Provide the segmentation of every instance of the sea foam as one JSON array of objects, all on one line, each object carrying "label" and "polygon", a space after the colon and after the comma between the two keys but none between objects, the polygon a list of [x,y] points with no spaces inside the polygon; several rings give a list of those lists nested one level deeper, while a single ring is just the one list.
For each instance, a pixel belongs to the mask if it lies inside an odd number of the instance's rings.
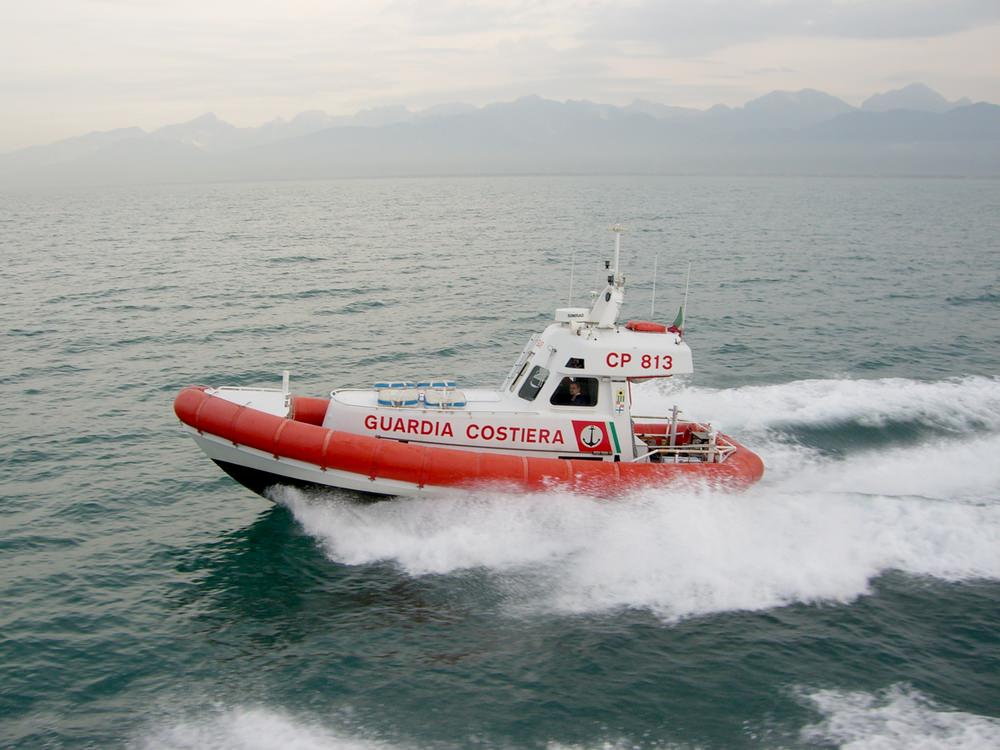
[{"label": "sea foam", "polygon": [[301,720],[283,711],[260,707],[239,707],[209,711],[195,717],[165,722],[146,731],[143,736],[129,744],[133,750],[388,750],[394,750],[394,746],[379,740],[355,736],[348,732],[331,729],[314,722]]},{"label": "sea foam", "polygon": [[[475,573],[494,585],[509,612],[589,613],[631,608],[647,610],[666,621],[731,610],[760,610],[794,603],[849,602],[870,592],[872,580],[891,570],[950,581],[1000,578],[1000,463],[990,458],[1000,454],[1000,434],[972,430],[956,440],[872,449],[835,459],[789,441],[772,427],[756,433],[754,446],[768,466],[764,481],[738,495],[701,488],[653,488],[611,500],[556,491],[531,494],[483,490],[467,494],[405,499],[362,505],[335,491],[318,497],[288,490],[279,497],[333,560],[350,565],[390,562],[410,577]],[[859,398],[847,398],[850,380],[822,386],[798,383],[763,388],[765,407],[756,425],[789,422],[801,393],[842,392],[810,420],[857,419]],[[927,385],[934,392],[958,389],[963,423],[973,423],[973,393],[982,396],[987,421],[993,408],[1000,410],[1000,385],[988,378]],[[882,390],[904,392],[894,407],[883,403],[883,414],[914,414],[930,399],[920,383],[894,384],[856,385],[871,406],[880,401]],[[751,421],[742,404],[745,388],[714,393],[726,421]]]},{"label": "sea foam", "polygon": [[[780,741],[777,747],[838,747],[844,750],[987,750],[1000,746],[1000,719],[941,707],[918,692],[901,684],[876,693],[828,689],[798,691],[800,700],[820,715],[822,719],[801,728],[797,742]],[[128,743],[132,750],[344,750],[395,750],[399,747],[418,748],[422,745],[412,741],[394,742],[367,736],[367,732],[326,726],[318,721],[299,718],[283,710],[260,707],[235,707],[204,712],[191,718],[175,719],[145,730],[142,737]],[[569,745],[553,740],[546,745],[551,750],[620,750],[647,745],[625,738],[614,741],[603,739],[587,743]],[[689,747],[683,744],[657,741],[653,748]],[[489,748],[492,744],[480,740],[481,746]],[[502,747],[515,747],[505,742]]]},{"label": "sea foam", "polygon": [[1000,430],[1000,378],[967,376],[937,381],[918,381],[904,378],[864,379],[810,379],[787,383],[719,389],[684,386],[683,382],[661,381],[636,385],[633,391],[633,412],[639,414],[664,414],[675,401],[690,419],[714,422],[726,430],[759,430],[792,426],[826,426],[851,422],[875,428],[891,422],[913,422],[950,431]]},{"label": "sea foam", "polygon": [[823,720],[802,729],[801,738],[810,746],[836,746],[846,750],[985,750],[1000,747],[1000,719],[944,709],[935,705],[919,693],[903,686],[895,686],[879,693],[820,690],[804,696],[807,702],[825,716]]}]

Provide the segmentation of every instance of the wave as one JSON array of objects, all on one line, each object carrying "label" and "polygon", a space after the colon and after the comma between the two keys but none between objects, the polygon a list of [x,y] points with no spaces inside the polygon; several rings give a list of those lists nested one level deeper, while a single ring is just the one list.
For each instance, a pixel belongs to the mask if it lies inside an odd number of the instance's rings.
[{"label": "wave", "polygon": [[345,493],[304,494],[290,489],[276,496],[335,561],[350,565],[391,563],[407,575],[482,575],[509,613],[594,613],[626,608],[648,610],[666,622],[733,610],[762,610],[796,603],[849,602],[870,593],[872,582],[890,570],[952,582],[981,579],[1000,580],[1000,463],[990,458],[1000,454],[1000,433],[978,432],[906,446],[888,445],[836,458],[790,440],[776,425],[800,421],[886,419],[919,413],[930,422],[950,416],[955,427],[979,421],[1000,424],[1000,380],[972,377],[937,383],[906,381],[806,381],[784,385],[677,394],[696,407],[703,398],[727,424],[743,424],[768,468],[763,482],[739,495],[695,487],[645,490],[614,500],[556,491],[531,494],[484,490],[360,505]]},{"label": "wave", "polygon": [[[530,495],[490,492],[359,505],[338,495],[317,498],[288,489],[281,497],[308,534],[318,539],[331,559],[350,566],[390,561],[409,576],[452,575],[473,571],[489,580],[511,613],[591,613],[627,608],[649,610],[665,622],[732,610],[762,610],[796,603],[849,602],[870,592],[872,580],[891,570],[949,581],[1000,579],[1000,504],[989,494],[996,491],[998,470],[987,463],[977,475],[936,473],[924,460],[927,479],[922,483],[903,468],[911,461],[920,466],[921,457],[900,457],[898,464],[868,469],[860,461],[799,463],[799,474],[786,465],[784,476],[739,495],[699,490],[649,490],[614,501],[555,492]],[[966,500],[946,499],[951,482],[965,482]],[[858,472],[857,488],[844,475]]]},{"label": "wave", "polygon": [[[848,750],[985,750],[1000,746],[1000,719],[943,708],[908,686],[897,685],[878,692],[831,690],[798,690],[798,699],[823,718],[798,731],[798,741],[784,742],[779,746],[837,747]],[[394,750],[399,747],[421,747],[421,742],[390,742],[354,727],[351,721],[341,722],[344,727],[330,728],[318,722],[300,718],[284,711],[260,707],[220,708],[194,718],[166,721],[143,732],[144,736],[129,743],[131,750],[190,750],[269,750],[292,747],[301,750]],[[592,748],[611,750],[647,746],[647,743],[623,738],[617,741],[602,739],[588,743],[567,745],[554,740],[547,743],[548,750],[588,750]],[[687,746],[655,740],[653,746],[662,748]],[[495,745],[481,739],[479,744],[488,748]],[[507,742],[495,746],[517,747]]]},{"label": "wave", "polygon": [[918,498],[965,503],[992,503],[1000,501],[1000,463],[991,458],[1000,454],[1000,434],[987,434],[946,440],[934,440],[916,445],[872,449],[837,460],[828,459],[805,447],[783,443],[780,438],[761,441],[758,447],[766,466],[765,487],[779,493],[859,495],[882,495],[892,498]]},{"label": "wave", "polygon": [[286,256],[275,256],[267,258],[265,262],[271,265],[283,265],[292,264],[325,262],[330,259],[320,256],[296,255],[288,255]]},{"label": "wave", "polygon": [[981,294],[973,296],[950,296],[945,299],[946,303],[956,306],[963,306],[986,303],[991,305],[1000,302],[1000,294],[993,292],[985,292]]},{"label": "wave", "polygon": [[967,376],[939,381],[919,381],[902,378],[864,380],[844,379],[812,379],[781,384],[719,389],[688,387],[669,381],[637,386],[634,392],[635,413],[665,413],[675,401],[691,419],[714,422],[724,429],[760,431],[800,426],[810,427],[849,424],[871,427],[884,427],[897,423],[918,423],[930,429],[958,432],[1000,430],[1000,378]]},{"label": "wave", "polygon": [[279,748],[294,748],[298,750],[394,750],[394,746],[375,739],[354,736],[350,733],[332,730],[315,723],[300,720],[288,714],[265,708],[234,708],[216,710],[198,718],[169,722],[148,731],[145,736],[128,745],[135,750],[189,750],[194,747],[203,750],[275,750]]},{"label": "wave", "polygon": [[898,685],[879,693],[821,690],[803,696],[806,702],[825,716],[821,722],[805,727],[800,738],[810,746],[835,746],[849,750],[983,750],[1000,747],[1000,719],[941,708],[914,690]]},{"label": "wave", "polygon": [[[412,750],[424,747],[441,749],[469,747],[468,742],[442,743],[419,743],[411,740],[391,742],[372,736],[362,730],[330,729],[317,722],[300,719],[286,712],[262,708],[217,709],[198,718],[167,723],[146,732],[145,736],[127,745],[132,750],[282,750],[289,748],[296,750],[396,750],[403,747]],[[636,743],[624,739],[613,743],[602,739],[584,747],[551,741],[545,746],[550,750],[623,750],[639,747]],[[517,744],[505,742],[495,744],[478,737],[474,745],[485,748],[517,748]],[[655,747],[663,749],[676,746],[657,742]]]}]

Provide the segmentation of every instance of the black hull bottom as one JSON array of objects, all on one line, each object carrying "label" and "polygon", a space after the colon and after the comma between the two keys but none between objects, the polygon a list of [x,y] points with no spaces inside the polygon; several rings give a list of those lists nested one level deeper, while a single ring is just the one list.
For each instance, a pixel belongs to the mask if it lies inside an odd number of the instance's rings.
[{"label": "black hull bottom", "polygon": [[358,500],[373,501],[386,498],[386,496],[349,490],[296,479],[281,475],[213,459],[216,464],[228,475],[237,482],[259,495],[269,500],[273,501],[267,490],[277,487],[290,487],[309,492],[342,492]]}]

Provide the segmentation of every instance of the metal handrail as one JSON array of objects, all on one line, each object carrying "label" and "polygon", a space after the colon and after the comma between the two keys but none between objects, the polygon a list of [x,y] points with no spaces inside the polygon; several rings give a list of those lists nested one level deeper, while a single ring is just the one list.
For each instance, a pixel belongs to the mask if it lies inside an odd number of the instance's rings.
[{"label": "metal handrail", "polygon": [[690,445],[668,446],[651,449],[644,454],[631,460],[633,462],[648,461],[653,455],[674,456],[689,455],[693,454],[700,459],[702,454],[709,459],[718,455],[717,463],[721,463],[737,450],[735,446],[702,444]]}]

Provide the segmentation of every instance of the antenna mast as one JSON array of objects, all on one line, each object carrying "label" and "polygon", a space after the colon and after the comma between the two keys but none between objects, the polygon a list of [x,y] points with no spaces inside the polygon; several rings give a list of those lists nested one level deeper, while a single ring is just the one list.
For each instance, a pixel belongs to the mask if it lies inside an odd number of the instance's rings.
[{"label": "antenna mast", "polygon": [[571,257],[571,271],[570,278],[569,293],[567,305],[572,307],[572,302],[574,287],[575,256],[575,249],[574,247]]},{"label": "antenna mast", "polygon": [[620,249],[620,238],[621,234],[624,230],[624,227],[620,224],[616,224],[611,227],[611,231],[615,233],[615,243],[614,266],[613,270],[614,276],[614,283],[618,285],[620,275],[619,271]]},{"label": "antenna mast", "polygon": [[658,251],[654,257],[654,263],[652,284],[651,307],[651,318],[655,317],[655,303],[656,285],[657,275]]},{"label": "antenna mast", "polygon": [[684,318],[685,322],[687,317],[688,311],[688,295],[690,278],[691,266],[691,262],[689,259],[687,270],[684,295],[683,302]]}]

